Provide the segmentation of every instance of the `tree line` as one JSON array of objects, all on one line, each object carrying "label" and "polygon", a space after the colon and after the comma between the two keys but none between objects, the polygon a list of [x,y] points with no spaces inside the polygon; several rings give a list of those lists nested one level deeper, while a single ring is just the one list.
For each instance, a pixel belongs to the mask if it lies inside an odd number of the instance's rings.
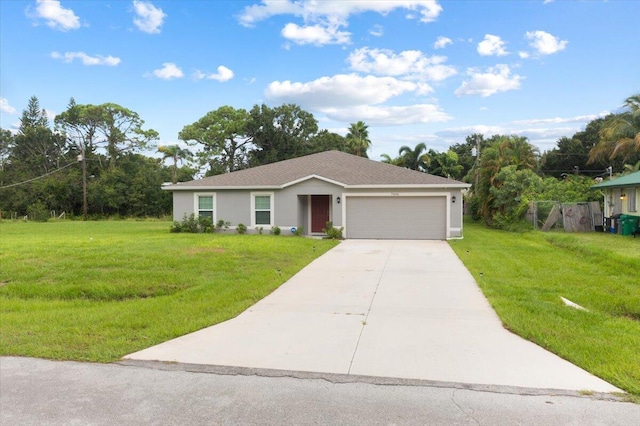
[{"label": "tree line", "polygon": [[[171,195],[161,189],[162,183],[192,180],[197,174],[210,176],[329,150],[338,150],[365,157],[371,144],[367,125],[362,121],[351,123],[345,137],[321,128],[314,116],[293,103],[277,106],[255,105],[250,111],[224,106],[209,112],[198,120],[183,127],[178,136],[188,147],[174,145],[154,147],[159,135],[154,129],[144,129],[144,121],[135,112],[116,104],[82,105],[71,99],[66,110],[54,118],[52,127],[37,98],[33,96],[22,114],[17,134],[0,128],[0,211],[47,218],[54,211],[76,216],[164,216],[171,212]],[[553,149],[542,154],[524,136],[496,135],[486,138],[480,134],[468,135],[464,142],[454,144],[445,152],[428,149],[425,143],[400,147],[397,156],[382,154],[382,162],[471,183],[472,189],[467,197],[471,213],[489,225],[504,227],[519,220],[530,200],[585,201],[599,197],[589,190],[594,177],[626,170],[637,170],[640,166],[640,94],[627,98],[623,112],[596,119],[571,137],[560,138]],[[163,158],[145,156],[141,152],[155,149]]]},{"label": "tree line", "polygon": [[[190,181],[200,172],[206,176],[224,173],[323,151],[335,149],[366,157],[371,144],[367,125],[361,121],[351,124],[347,136],[342,136],[320,128],[312,114],[293,104],[284,104],[273,108],[265,105],[255,105],[250,111],[224,106],[208,113],[194,123],[184,126],[178,136],[189,148],[172,145],[157,147],[162,158],[143,155],[144,151],[154,150],[159,134],[154,130],[144,128],[144,120],[135,112],[116,104],[77,104],[72,97],[66,110],[56,116],[52,123],[34,95],[22,113],[17,133],[0,128],[0,213],[45,219],[63,212],[69,216],[96,217],[121,216],[128,217],[163,216],[171,213],[171,194],[161,190],[163,182]],[[169,159],[169,167],[163,163]]]},{"label": "tree line", "polygon": [[[472,183],[472,190],[467,198],[472,216],[490,226],[508,229],[519,227],[531,201],[558,201],[563,202],[602,201],[602,195],[589,188],[595,183],[594,179],[623,174],[640,170],[640,93],[626,99],[623,112],[592,120],[584,130],[576,133],[570,138],[564,137],[559,139],[555,148],[542,154],[523,137],[498,135],[485,139],[480,134],[467,137],[466,144],[452,146],[451,150],[461,158],[463,180]],[[478,157],[468,156],[473,149],[477,150]]]}]

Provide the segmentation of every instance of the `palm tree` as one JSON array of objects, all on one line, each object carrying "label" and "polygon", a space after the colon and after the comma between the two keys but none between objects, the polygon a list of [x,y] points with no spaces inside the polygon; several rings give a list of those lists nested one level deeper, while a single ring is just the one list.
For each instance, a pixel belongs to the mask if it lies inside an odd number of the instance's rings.
[{"label": "palm tree", "polygon": [[639,161],[634,164],[625,164],[622,173],[623,175],[640,171],[640,161]]},{"label": "palm tree", "polygon": [[539,155],[539,150],[527,141],[527,137],[511,135],[509,138],[508,148],[510,149],[511,158],[511,164],[516,165],[518,170],[529,169],[534,170],[537,168]]},{"label": "palm tree", "polygon": [[402,166],[402,158],[400,157],[392,158],[387,154],[381,154],[381,158],[382,158],[381,162],[389,164],[398,166]]},{"label": "palm tree", "polygon": [[172,182],[173,184],[177,183],[177,176],[178,162],[191,158],[192,154],[188,149],[183,149],[176,145],[171,145],[167,146],[159,146],[157,151],[163,154],[163,160],[170,158],[173,160],[172,175]]},{"label": "palm tree", "polygon": [[425,143],[418,143],[413,149],[408,146],[402,146],[399,150],[399,154],[402,161],[402,165],[408,169],[422,171],[426,171],[429,164],[429,160],[428,156],[424,154],[427,148]]},{"label": "palm tree", "polygon": [[589,164],[599,160],[608,160],[613,158],[622,157],[623,161],[627,161],[637,156],[640,151],[640,93],[632,96],[626,99],[624,105],[627,111],[613,116],[600,132],[600,142],[589,152]]},{"label": "palm tree", "polygon": [[355,155],[360,156],[367,157],[366,152],[371,146],[371,142],[369,138],[368,130],[368,126],[362,121],[358,121],[357,123],[350,123],[349,131],[346,136],[347,142]]}]

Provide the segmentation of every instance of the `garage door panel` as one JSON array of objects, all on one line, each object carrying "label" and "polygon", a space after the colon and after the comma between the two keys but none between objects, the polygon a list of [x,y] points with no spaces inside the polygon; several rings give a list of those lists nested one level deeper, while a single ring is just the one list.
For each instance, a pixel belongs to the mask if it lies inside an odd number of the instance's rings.
[{"label": "garage door panel", "polygon": [[347,238],[378,239],[446,239],[446,198],[441,196],[433,196],[431,197],[346,197],[346,214]]}]

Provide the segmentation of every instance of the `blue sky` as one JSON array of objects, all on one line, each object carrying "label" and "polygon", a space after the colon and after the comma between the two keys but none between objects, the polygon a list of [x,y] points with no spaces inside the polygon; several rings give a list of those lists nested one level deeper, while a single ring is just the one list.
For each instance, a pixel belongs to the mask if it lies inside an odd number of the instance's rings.
[{"label": "blue sky", "polygon": [[557,139],[582,129],[588,121],[620,108],[625,98],[640,91],[640,1],[520,1],[319,1],[90,1],[0,1],[0,123],[3,128],[17,128],[20,114],[33,94],[52,116],[65,110],[71,96],[79,103],[116,103],[138,112],[148,127],[161,133],[157,145],[179,143],[177,132],[208,112],[224,105],[248,109],[257,104],[295,103],[314,114],[321,127],[344,135],[349,123],[361,120],[369,125],[372,148],[368,155],[377,160],[382,152],[395,156],[400,146],[422,143],[441,152],[471,133],[524,135],[542,151],[553,148]]}]

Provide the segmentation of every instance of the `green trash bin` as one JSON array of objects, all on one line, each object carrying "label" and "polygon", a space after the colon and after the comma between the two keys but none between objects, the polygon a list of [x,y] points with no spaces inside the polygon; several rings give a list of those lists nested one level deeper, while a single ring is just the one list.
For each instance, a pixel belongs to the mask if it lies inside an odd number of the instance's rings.
[{"label": "green trash bin", "polygon": [[621,223],[621,235],[632,235],[637,227],[640,219],[639,217],[627,215],[621,215],[620,219]]}]

